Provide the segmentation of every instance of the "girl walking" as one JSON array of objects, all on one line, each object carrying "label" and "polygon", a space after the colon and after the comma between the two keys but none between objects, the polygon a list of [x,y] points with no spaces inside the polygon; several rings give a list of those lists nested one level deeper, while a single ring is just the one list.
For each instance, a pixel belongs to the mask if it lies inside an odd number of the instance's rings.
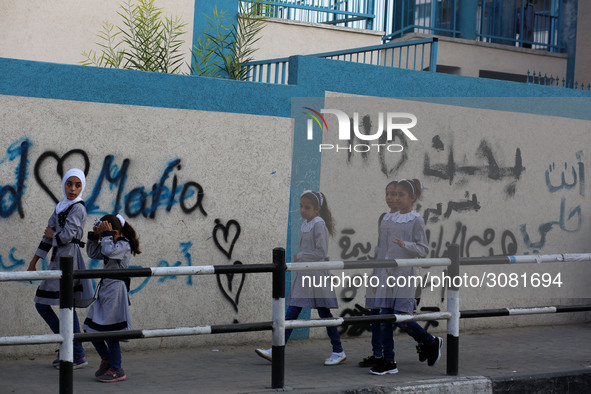
[{"label": "girl walking", "polygon": [[[428,253],[428,245],[425,232],[425,225],[423,219],[413,208],[414,202],[422,197],[422,191],[421,182],[417,179],[410,180],[404,179],[397,182],[393,189],[392,203],[398,211],[393,213],[389,203],[390,212],[384,216],[380,225],[378,260],[418,258],[425,258]],[[415,308],[415,291],[414,282],[407,280],[397,280],[401,277],[407,278],[416,275],[416,267],[400,267],[376,269],[376,273],[383,285],[388,277],[396,279],[395,283],[406,283],[406,286],[379,286],[376,290],[376,302],[375,306],[380,308],[380,314],[412,314]],[[427,360],[429,366],[433,366],[440,359],[441,338],[432,336],[416,322],[396,323],[396,325],[415,339],[418,344],[417,348],[420,362]],[[398,373],[394,355],[393,323],[381,323],[381,337],[383,348],[383,358],[370,369],[370,373],[377,375]],[[387,194],[386,202],[390,201]]]},{"label": "girl walking", "polygon": [[[371,333],[372,355],[365,358],[359,363],[359,367],[373,367],[383,361],[383,355],[382,332],[381,323],[371,323]],[[395,188],[398,182],[394,180],[387,185],[385,191],[385,200],[390,210],[380,216],[378,222],[378,243],[376,249],[376,255],[379,256],[381,247],[380,240],[382,221],[386,215],[392,216],[398,209],[395,202]],[[376,316],[380,314],[380,308],[376,306],[378,304],[376,300],[376,288],[367,286],[366,291],[366,301],[365,308],[369,309],[372,316]],[[371,276],[376,276],[376,270],[379,274],[379,269],[374,269]]]},{"label": "girl walking", "polygon": [[[300,239],[300,251],[294,257],[294,262],[303,262],[326,261],[327,257],[329,236],[334,236],[334,222],[325,197],[323,193],[307,190],[300,196],[300,213],[304,221],[301,226]],[[320,318],[333,318],[330,308],[338,308],[335,291],[325,287],[318,287],[310,286],[309,283],[321,283],[317,278],[315,282],[313,277],[325,278],[331,275],[327,269],[318,271],[296,272],[289,298],[287,302],[286,320],[293,320],[297,319],[303,308],[316,308]],[[346,356],[343,350],[337,327],[326,327],[332,346],[332,354],[325,360],[324,365],[329,366],[338,365],[345,361]],[[272,349],[255,349],[258,355],[270,361],[272,360]],[[285,331],[285,341],[287,342],[292,332],[291,328]],[[306,287],[303,282],[304,275],[310,277],[310,281]]]},{"label": "girl walking", "polygon": [[[90,258],[104,260],[104,269],[128,269],[131,256],[141,253],[137,236],[132,226],[120,215],[106,215],[101,218],[99,223],[95,223],[93,231],[89,232],[87,253]],[[131,323],[129,305],[129,294],[130,278],[104,278],[99,282],[96,301],[91,306],[87,317],[84,323],[84,332],[92,332],[126,330],[131,330]],[[119,340],[100,340],[91,342],[101,358],[101,364],[95,375],[100,382],[115,382],[125,380],[126,376],[121,364],[121,350]]]},{"label": "girl walking", "polygon": [[[38,259],[45,259],[48,253],[52,251],[48,270],[60,270],[59,261],[61,256],[69,255],[73,257],[73,270],[87,269],[80,248],[85,245],[82,241],[87,214],[82,196],[85,188],[85,176],[82,170],[74,168],[67,171],[62,180],[62,190],[65,198],[59,202],[49,220],[40,244],[28,267],[27,271],[35,271]],[[36,309],[41,316],[49,326],[53,333],[59,333],[59,319],[50,305],[59,305],[59,280],[43,280],[37,290],[34,300]],[[91,301],[93,293],[90,279],[79,280],[74,281],[74,307],[87,307]],[[74,341],[74,358],[73,365],[74,369],[82,368],[88,364],[82,344]],[[80,326],[77,314],[74,308],[73,318],[74,326],[74,333],[80,333]],[[59,368],[59,357],[52,363],[54,367]]]}]

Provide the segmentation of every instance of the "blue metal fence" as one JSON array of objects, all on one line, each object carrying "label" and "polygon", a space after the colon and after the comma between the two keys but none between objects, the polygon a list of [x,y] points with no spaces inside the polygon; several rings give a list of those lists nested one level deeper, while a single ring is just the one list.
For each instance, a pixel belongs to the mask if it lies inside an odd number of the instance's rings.
[{"label": "blue metal fence", "polygon": [[372,29],[375,16],[374,10],[375,0],[278,0],[268,2],[272,7],[272,16],[277,18],[307,22],[331,24],[357,28]]},{"label": "blue metal fence", "polygon": [[[457,0],[280,0],[269,2],[273,7],[273,16],[284,19],[307,22],[333,24],[361,29],[369,29],[384,32],[383,42],[397,38],[409,33],[416,33],[455,37],[473,37],[480,41],[547,50],[557,52],[562,50],[560,42],[559,28],[561,16],[561,2],[557,0],[537,0],[533,6],[533,22],[529,22],[526,11],[529,0],[519,0],[514,3],[501,0],[479,0],[474,4],[467,2],[461,3]],[[530,36],[526,31],[531,26],[534,33]],[[461,27],[462,23],[472,30],[466,34],[465,27]],[[471,7],[467,14],[462,13],[467,7]]]},{"label": "blue metal fence", "polygon": [[[379,45],[307,55],[316,57],[389,67],[401,68],[419,71],[428,71],[435,72],[437,64],[437,51],[438,41],[436,37],[400,42],[395,42]],[[256,61],[247,64],[250,69],[248,81],[281,84],[288,84],[288,77],[289,57],[268,60]]]}]

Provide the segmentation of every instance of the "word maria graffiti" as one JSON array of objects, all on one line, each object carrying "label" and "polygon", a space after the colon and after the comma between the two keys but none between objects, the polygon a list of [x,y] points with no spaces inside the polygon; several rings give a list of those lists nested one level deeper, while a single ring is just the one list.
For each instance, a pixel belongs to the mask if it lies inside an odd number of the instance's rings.
[{"label": "word maria graffiti", "polygon": [[[312,118],[307,120],[307,140],[314,140],[314,121],[322,131],[329,131],[328,126],[323,114],[331,114],[337,116],[338,126],[338,138],[345,145],[323,143],[319,143],[319,152],[330,150],[337,152],[341,151],[365,153],[370,151],[399,153],[404,150],[404,146],[397,143],[392,143],[396,131],[400,131],[412,141],[418,141],[417,137],[409,130],[418,124],[416,116],[410,113],[387,112],[386,114],[379,112],[377,116],[378,120],[377,132],[371,133],[371,124],[368,124],[368,116],[363,116],[361,125],[364,132],[360,130],[359,112],[354,112],[351,120],[343,110],[333,109],[323,109],[319,112],[309,107],[304,108],[309,111],[305,113]],[[355,139],[361,141],[361,143],[355,143]],[[383,136],[385,130],[385,141]]]},{"label": "word maria graffiti", "polygon": [[[130,218],[142,218],[148,220],[155,220],[160,212],[170,212],[177,206],[183,214],[198,214],[204,218],[209,217],[203,205],[204,189],[197,181],[181,182],[182,163],[180,158],[175,158],[167,162],[160,171],[156,180],[144,186],[129,188],[127,181],[131,174],[132,162],[129,158],[118,159],[114,154],[108,154],[103,158],[98,175],[86,185],[85,201],[88,215],[100,215],[121,213]],[[44,151],[35,161],[29,156],[33,142],[26,137],[12,142],[0,156],[0,220],[17,216],[22,219],[38,212],[27,212],[27,206],[23,202],[30,180],[31,167],[35,182],[54,204],[61,199],[60,181],[64,173],[71,167],[80,167],[87,175],[93,166],[89,153],[82,149],[73,149],[63,153],[50,150]],[[213,244],[223,257],[233,264],[243,264],[234,258],[234,247],[241,233],[240,224],[235,220],[230,220],[225,223],[216,218],[212,224],[212,236]],[[237,275],[225,274],[216,276],[218,287],[223,297],[237,314],[240,295],[246,278],[244,274]],[[26,263],[24,256],[32,251],[19,251],[17,247],[1,244],[7,250],[0,250],[0,271],[11,271],[22,269]],[[182,258],[178,260],[160,260],[158,266],[192,266],[191,248],[193,240],[179,243]],[[130,294],[134,294],[145,288],[151,278],[135,278]],[[103,262],[96,260],[89,260],[88,269],[101,268]],[[193,276],[186,276],[186,285],[193,286]],[[156,283],[160,283],[177,277],[162,277]],[[39,269],[47,269],[48,262],[43,260]]]},{"label": "word maria graffiti", "polygon": [[[107,155],[103,160],[100,172],[93,186],[89,184],[86,189],[91,194],[85,198],[88,214],[124,213],[128,217],[133,218],[141,215],[146,218],[154,219],[158,210],[164,209],[169,213],[177,204],[186,215],[198,210],[204,217],[208,215],[202,205],[204,193],[202,186],[198,182],[191,181],[181,184],[176,174],[182,170],[180,157],[168,162],[157,181],[150,186],[139,186],[127,192],[126,183],[131,159],[125,158],[118,165],[114,155]],[[33,143],[27,139],[22,139],[9,146],[4,157],[0,159],[0,166],[15,162],[15,182],[2,185],[0,192],[0,218],[8,218],[17,212],[21,219],[25,217],[22,201],[29,175],[28,167],[30,162],[29,150]],[[73,149],[61,155],[53,151],[47,151],[41,154],[34,164],[34,177],[41,189],[56,203],[62,198],[58,190],[52,191],[51,185],[57,185],[70,163],[75,163],[88,174],[91,164],[88,154],[83,149]],[[112,190],[116,190],[116,195],[110,206],[99,206],[98,199]]]}]

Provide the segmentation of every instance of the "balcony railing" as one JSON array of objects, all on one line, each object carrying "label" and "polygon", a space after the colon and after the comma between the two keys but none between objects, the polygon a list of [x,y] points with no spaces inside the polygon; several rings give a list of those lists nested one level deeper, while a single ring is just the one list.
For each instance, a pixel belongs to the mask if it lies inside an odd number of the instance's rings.
[{"label": "balcony railing", "polygon": [[[534,13],[531,22],[527,8],[528,0],[518,0],[514,3],[501,0],[474,0],[475,3],[456,0],[279,0],[271,2],[274,17],[298,21],[331,24],[361,29],[369,29],[384,32],[383,41],[386,42],[411,32],[453,37],[473,37],[477,40],[514,46],[519,46],[558,52],[562,50],[560,43],[559,28],[561,17],[561,2],[557,0],[539,0],[533,5]],[[473,27],[468,32],[461,27],[462,23]],[[471,7],[470,12],[466,15],[460,7]],[[533,34],[526,34],[529,27]],[[460,21],[460,15],[468,20]]]},{"label": "balcony railing", "polygon": [[[437,61],[437,49],[438,41],[436,37],[400,42],[394,42],[380,45],[308,55],[321,58],[390,67],[407,69],[419,71],[436,71]],[[289,58],[276,59],[251,62],[246,66],[251,67],[248,81],[281,84],[288,84]]]}]

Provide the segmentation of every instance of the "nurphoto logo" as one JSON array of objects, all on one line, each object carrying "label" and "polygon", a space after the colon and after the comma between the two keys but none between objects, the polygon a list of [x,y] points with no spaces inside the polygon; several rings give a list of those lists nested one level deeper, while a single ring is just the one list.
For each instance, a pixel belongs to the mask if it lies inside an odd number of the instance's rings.
[{"label": "nurphoto logo", "polygon": [[[403,148],[402,144],[388,143],[378,143],[384,132],[386,132],[386,140],[390,143],[393,139],[393,134],[394,130],[399,130],[412,141],[418,141],[417,137],[409,130],[417,124],[417,117],[411,113],[391,112],[378,112],[378,128],[376,132],[372,134],[366,134],[361,132],[359,126],[359,113],[354,111],[351,123],[350,117],[344,111],[336,109],[320,109],[320,112],[308,107],[304,108],[309,111],[305,113],[311,117],[307,121],[307,140],[313,140],[314,132],[314,122],[318,125],[321,131],[330,132],[325,118],[322,114],[329,114],[337,116],[338,126],[338,139],[341,141],[349,141],[344,145],[323,143],[319,144],[319,152],[327,150],[355,152],[367,152],[371,150],[377,150],[378,152],[383,149],[389,152],[402,152]],[[352,138],[362,141],[367,141],[364,143],[355,144]],[[353,137],[351,131],[353,131]]]}]

